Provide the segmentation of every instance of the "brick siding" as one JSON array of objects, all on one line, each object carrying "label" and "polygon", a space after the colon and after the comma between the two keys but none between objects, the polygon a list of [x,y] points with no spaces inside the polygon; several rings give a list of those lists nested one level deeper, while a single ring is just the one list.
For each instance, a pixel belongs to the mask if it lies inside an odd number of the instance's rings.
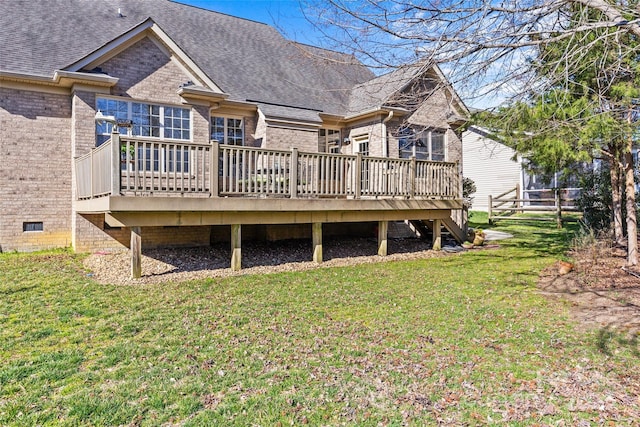
[{"label": "brick siding", "polygon": [[[82,237],[75,249],[80,252],[94,252],[99,250],[110,251],[120,251],[129,249],[131,230],[127,227],[117,228],[110,228],[104,223],[104,214],[94,214],[90,215],[82,215],[82,220],[92,225],[84,230]],[[211,226],[182,226],[180,227],[143,227],[141,234],[143,249],[150,249],[162,247],[185,247],[208,246],[210,242]]]},{"label": "brick siding", "polygon": [[[159,104],[184,105],[180,96],[176,93],[180,85],[190,79],[180,67],[164,54],[153,41],[145,38],[119,54],[100,65],[102,71],[120,79],[110,94]],[[74,217],[73,241],[75,250],[84,252],[99,250],[124,250],[130,245],[130,228],[105,228],[103,215],[76,215]],[[142,244],[144,249],[162,246],[196,246],[209,244],[209,227],[180,227],[179,233],[172,227],[145,227],[142,231]],[[101,95],[77,91],[74,95],[74,151],[76,156],[82,155],[95,146],[95,132],[94,121],[96,97]],[[192,141],[204,143],[209,143],[209,107],[195,104],[192,108]]]},{"label": "brick siding", "polygon": [[294,147],[303,152],[318,152],[318,134],[317,130],[286,129],[277,127],[267,127],[266,132],[266,144],[266,148],[281,150],[289,150]]},{"label": "brick siding", "polygon": [[182,68],[168,57],[155,43],[148,38],[144,38],[116,56],[99,65],[103,72],[120,79],[117,84],[112,90],[112,95],[132,98],[152,102],[174,104],[182,104],[182,98],[176,93],[181,85],[192,79],[185,74]]},{"label": "brick siding", "polygon": [[[0,251],[18,250],[27,251],[71,245],[71,155],[69,143],[71,131],[69,119],[71,115],[71,104],[68,96],[55,94],[0,88],[0,201],[2,205],[0,211]],[[42,222],[44,231],[23,232],[23,222]]]}]

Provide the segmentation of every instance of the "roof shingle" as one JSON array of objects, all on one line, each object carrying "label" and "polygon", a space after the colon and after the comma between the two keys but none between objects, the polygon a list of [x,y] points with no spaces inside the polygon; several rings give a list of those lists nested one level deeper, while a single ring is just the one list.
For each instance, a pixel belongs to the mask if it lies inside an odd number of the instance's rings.
[{"label": "roof shingle", "polygon": [[[50,0],[43,2],[32,0],[0,1],[0,71],[50,76],[58,69],[65,69],[149,18],[153,20],[199,67],[206,75],[234,100],[261,102],[277,105],[296,107],[280,111],[293,116],[297,114],[294,110],[320,111],[333,114],[345,114],[348,108],[350,89],[373,78],[373,73],[351,56],[295,43],[285,39],[277,30],[268,25],[166,0]],[[299,114],[309,118],[309,112]]]}]

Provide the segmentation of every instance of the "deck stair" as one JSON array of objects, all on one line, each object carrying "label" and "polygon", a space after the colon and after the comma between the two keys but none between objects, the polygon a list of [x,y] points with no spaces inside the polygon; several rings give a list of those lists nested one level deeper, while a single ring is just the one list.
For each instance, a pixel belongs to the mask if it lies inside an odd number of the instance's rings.
[{"label": "deck stair", "polygon": [[[466,241],[466,236],[464,232],[456,223],[452,218],[447,218],[442,220],[441,224],[452,238],[459,243]],[[425,239],[433,233],[433,221],[410,220],[408,223],[418,236]]]},{"label": "deck stair", "polygon": [[459,243],[463,243],[466,239],[466,234],[458,225],[452,218],[447,218],[442,220],[442,223],[449,232],[454,239]]},{"label": "deck stair", "polygon": [[408,223],[409,226],[419,238],[425,239],[432,234],[432,225],[430,221],[414,220],[409,220]]}]

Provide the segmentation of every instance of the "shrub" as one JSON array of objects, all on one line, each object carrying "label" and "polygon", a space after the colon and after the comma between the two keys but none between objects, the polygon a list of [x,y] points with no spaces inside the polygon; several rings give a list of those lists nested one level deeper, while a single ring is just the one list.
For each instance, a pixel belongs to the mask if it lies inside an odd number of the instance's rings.
[{"label": "shrub", "polygon": [[477,190],[475,183],[472,179],[463,176],[463,196],[464,202],[467,208],[471,209],[474,198],[470,196],[472,196]]},{"label": "shrub", "polygon": [[583,212],[583,220],[586,226],[595,232],[609,231],[611,226],[612,210],[612,196],[610,175],[610,171],[608,166],[603,165],[602,167],[586,172],[582,175],[580,185],[582,190],[575,202],[576,206]]}]

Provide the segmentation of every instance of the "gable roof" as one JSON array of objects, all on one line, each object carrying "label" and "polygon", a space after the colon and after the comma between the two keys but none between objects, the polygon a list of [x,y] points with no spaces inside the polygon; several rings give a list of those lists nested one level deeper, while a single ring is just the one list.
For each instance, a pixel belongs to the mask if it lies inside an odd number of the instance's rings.
[{"label": "gable roof", "polygon": [[[391,72],[370,80],[354,87],[351,93],[348,110],[350,114],[386,107],[392,107],[396,104],[402,105],[402,102],[398,102],[398,96],[415,81],[428,75],[437,82],[435,88],[443,88],[451,98],[455,111],[451,111],[451,120],[458,121],[463,119],[471,113],[453,89],[437,65],[430,63],[425,65],[417,63],[401,67]],[[428,98],[431,94],[426,91],[417,95],[421,98]]]},{"label": "gable roof", "polygon": [[[306,46],[286,40],[276,29],[264,24],[166,0],[49,0],[45,3],[39,1],[15,0],[0,4],[0,71],[50,76],[57,70],[64,70],[150,19],[221,89],[233,100],[262,102],[324,111],[337,114],[342,113],[350,88],[371,78],[373,74],[353,57]],[[327,61],[327,56],[335,60]]]},{"label": "gable roof", "polygon": [[166,0],[49,0],[42,2],[35,0],[0,1],[0,73],[21,73],[33,76],[52,77],[56,71],[89,71],[81,67],[92,63],[88,58],[98,57],[129,34],[152,28],[155,34],[165,41],[180,58],[199,72],[207,87],[202,89],[224,93],[228,100],[249,102],[259,105],[267,115],[304,121],[321,122],[320,113],[338,116],[351,116],[383,105],[391,96],[404,88],[423,68],[406,67],[377,78],[372,72],[352,56],[286,40],[275,28],[268,25]]},{"label": "gable roof", "polygon": [[353,88],[350,95],[348,111],[352,114],[376,108],[380,108],[392,98],[392,96],[400,91],[412,81],[417,76],[419,69],[413,66],[399,68],[391,72],[372,79]]}]

